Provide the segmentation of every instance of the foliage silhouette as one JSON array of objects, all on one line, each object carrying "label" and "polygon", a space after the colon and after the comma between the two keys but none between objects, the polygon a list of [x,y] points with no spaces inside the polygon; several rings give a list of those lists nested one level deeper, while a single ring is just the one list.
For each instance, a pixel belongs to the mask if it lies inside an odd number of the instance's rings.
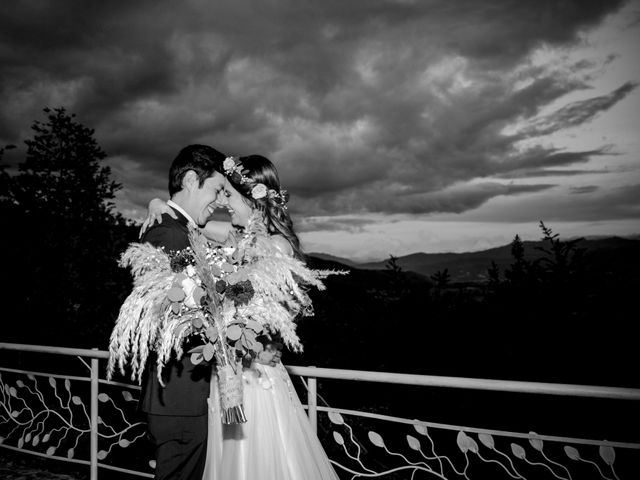
[{"label": "foliage silhouette", "polygon": [[110,168],[101,164],[106,154],[95,140],[93,130],[84,126],[62,108],[51,109],[45,108],[46,122],[35,121],[32,127],[33,136],[25,141],[26,155],[15,176],[3,175],[2,181],[7,183],[7,196],[2,203],[2,213],[11,230],[2,236],[2,251],[11,252],[7,259],[11,280],[3,291],[12,317],[22,322],[11,322],[7,334],[12,340],[34,343],[42,342],[86,346],[104,346],[121,301],[131,286],[128,273],[117,266],[117,259],[127,243],[135,238],[135,230],[114,208],[113,200],[120,185],[112,180]]},{"label": "foliage silhouette", "polygon": [[447,287],[450,284],[451,278],[447,267],[443,270],[440,270],[433,274],[430,278],[434,283],[436,288],[443,289]]}]

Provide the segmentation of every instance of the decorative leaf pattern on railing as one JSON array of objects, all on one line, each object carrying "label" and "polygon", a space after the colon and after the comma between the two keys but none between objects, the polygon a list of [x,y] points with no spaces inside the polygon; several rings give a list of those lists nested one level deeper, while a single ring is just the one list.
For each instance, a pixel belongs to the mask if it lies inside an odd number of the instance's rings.
[{"label": "decorative leaf pattern on railing", "polygon": [[[99,443],[102,448],[98,449],[97,457],[100,461],[105,459],[116,445],[121,448],[127,448],[135,442],[146,435],[146,424],[142,422],[133,423],[129,421],[123,409],[119,407],[111,396],[103,392],[98,395],[98,400],[100,404],[100,408],[103,412],[109,406],[109,411],[119,413],[111,419],[111,423],[109,424],[103,420],[104,414],[98,416],[99,434],[99,438],[108,441]],[[120,393],[124,402],[132,402],[137,404],[137,399],[127,390],[121,390]]]},{"label": "decorative leaf pattern on railing", "polygon": [[[634,444],[627,448],[613,447],[607,442],[585,442],[578,439],[549,440],[533,432],[519,434],[399,419],[368,413],[366,425],[356,418],[360,412],[326,409],[332,430],[326,446],[341,478],[395,478],[484,479],[552,479],[573,480],[593,478],[614,480],[638,478],[620,467],[620,460],[634,466],[640,464],[640,445]],[[87,399],[90,395],[88,379],[0,369],[0,444],[62,460],[88,463],[89,451],[90,416]],[[145,435],[145,423],[130,420],[136,406],[135,387],[127,384],[100,381],[97,458],[103,465],[106,460],[114,468],[147,476],[154,464],[148,461],[151,451],[142,439]],[[349,415],[350,421],[346,422],[342,414]]]},{"label": "decorative leaf pattern on railing", "polygon": [[[328,412],[328,416],[333,425],[333,439],[347,457],[341,463],[332,459],[338,470],[351,476],[344,478],[399,478],[482,479],[486,478],[525,479],[548,479],[574,480],[588,478],[598,478],[606,480],[620,480],[615,468],[616,450],[604,442],[600,445],[580,445],[581,449],[588,450],[589,457],[582,457],[575,445],[553,445],[553,455],[546,454],[544,441],[534,431],[519,439],[499,436],[484,432],[469,433],[462,429],[456,431],[452,425],[443,429],[428,427],[422,422],[413,421],[414,434],[405,434],[406,444],[393,437],[393,447],[388,446],[382,435],[372,430],[367,431],[368,441],[375,449],[368,455],[364,455],[367,445],[359,440],[351,427],[340,413],[333,409]],[[635,455],[636,463],[640,458],[640,452],[636,449],[629,452]],[[402,453],[402,445],[409,447],[410,453]],[[582,463],[588,467],[576,469],[575,463]],[[455,436],[455,447],[452,445]]]},{"label": "decorative leaf pattern on railing", "polygon": [[[89,461],[90,415],[88,404],[89,392],[89,382],[57,376],[14,371],[0,373],[0,443],[20,449],[36,452],[51,457],[73,461]],[[103,392],[98,395],[99,406],[98,427],[99,450],[97,455],[99,460],[104,460],[115,447],[126,448],[145,436],[146,428],[144,422],[131,422],[124,411],[109,394]],[[126,403],[138,401],[128,389],[122,388],[119,391],[120,401]],[[85,383],[83,393],[77,383]]]},{"label": "decorative leaf pattern on railing", "polygon": [[55,377],[49,377],[48,384],[57,402],[53,409],[47,403],[43,386],[33,374],[27,374],[27,383],[19,379],[15,381],[15,386],[5,382],[4,377],[0,373],[0,424],[3,428],[0,443],[13,442],[18,449],[29,445],[34,448],[41,445],[49,456],[56,455],[64,442],[68,447],[64,453],[67,458],[73,458],[80,438],[90,432],[88,412],[80,398],[71,394],[71,385],[68,379],[63,380],[64,394]]}]

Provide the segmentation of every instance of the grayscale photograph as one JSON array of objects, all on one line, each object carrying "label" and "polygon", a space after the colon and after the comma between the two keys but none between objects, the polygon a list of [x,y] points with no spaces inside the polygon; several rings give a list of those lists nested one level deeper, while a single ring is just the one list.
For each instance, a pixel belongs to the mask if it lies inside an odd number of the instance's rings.
[{"label": "grayscale photograph", "polygon": [[636,324],[640,279],[640,0],[15,0],[0,8],[0,215],[3,219],[0,357],[0,478],[7,480],[533,480],[635,480],[640,478],[640,350]]}]

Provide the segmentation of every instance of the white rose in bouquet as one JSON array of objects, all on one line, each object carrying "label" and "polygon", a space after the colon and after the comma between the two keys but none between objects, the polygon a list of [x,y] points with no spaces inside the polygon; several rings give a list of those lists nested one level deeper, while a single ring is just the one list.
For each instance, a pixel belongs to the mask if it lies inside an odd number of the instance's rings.
[{"label": "white rose in bouquet", "polygon": [[182,288],[185,293],[184,303],[187,307],[191,308],[195,308],[199,306],[194,296],[198,287],[197,283],[191,278],[187,276],[181,283]]}]

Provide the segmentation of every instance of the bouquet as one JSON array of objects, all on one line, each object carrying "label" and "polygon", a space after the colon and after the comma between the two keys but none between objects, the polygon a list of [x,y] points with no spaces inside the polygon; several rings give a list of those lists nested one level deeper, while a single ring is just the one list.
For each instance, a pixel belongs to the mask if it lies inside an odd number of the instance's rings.
[{"label": "bouquet", "polygon": [[[121,266],[131,266],[134,277],[134,289],[122,305],[116,325],[111,335],[108,379],[112,376],[117,364],[123,374],[126,362],[130,360],[133,379],[140,381],[150,352],[155,350],[157,366],[158,380],[163,386],[162,369],[174,353],[180,359],[183,354],[183,343],[187,337],[197,335],[206,341],[205,345],[191,351],[191,361],[195,364],[205,361],[215,361],[224,423],[242,423],[246,421],[242,405],[242,387],[241,368],[234,344],[241,338],[248,338],[250,332],[257,336],[263,328],[256,323],[247,326],[246,332],[241,332],[237,326],[225,321],[222,315],[222,297],[216,289],[227,275],[237,270],[220,248],[211,248],[202,234],[196,229],[191,229],[189,235],[191,247],[176,253],[169,254],[148,244],[132,244],[122,256]],[[254,342],[251,346],[258,349],[259,342]]]},{"label": "bouquet", "polygon": [[231,235],[224,246],[212,246],[200,231],[194,228],[190,230],[190,248],[172,255],[148,244],[132,244],[122,256],[121,265],[131,267],[134,278],[134,289],[123,304],[115,327],[111,335],[108,377],[112,375],[116,367],[123,373],[127,361],[131,366],[133,379],[140,381],[150,352],[157,352],[158,377],[160,382],[162,369],[174,353],[182,358],[184,340],[190,336],[199,336],[204,343],[188,352],[192,363],[215,361],[223,423],[241,423],[246,421],[242,405],[242,357],[258,355],[263,348],[257,336],[279,333],[287,346],[294,351],[302,351],[302,346],[296,333],[295,319],[299,315],[310,315],[313,311],[307,291],[308,286],[324,289],[322,280],[331,274],[344,274],[340,271],[309,269],[303,262],[283,253],[267,232],[259,218],[252,217],[244,233]]},{"label": "bouquet", "polygon": [[[245,423],[246,419],[242,405],[243,397],[242,369],[241,358],[250,352],[257,354],[262,348],[262,344],[256,341],[256,336],[262,332],[262,326],[256,322],[238,322],[229,315],[229,303],[248,302],[254,294],[249,281],[238,281],[230,285],[232,275],[241,276],[238,272],[240,262],[234,251],[220,247],[212,247],[201,232],[194,228],[190,228],[190,239],[195,269],[204,293],[200,298],[200,304],[205,314],[201,320],[192,321],[190,326],[192,333],[201,336],[205,344],[190,351],[192,364],[215,359],[223,424]],[[176,287],[176,296],[173,308],[182,309],[182,299],[188,295],[181,286]]]}]

